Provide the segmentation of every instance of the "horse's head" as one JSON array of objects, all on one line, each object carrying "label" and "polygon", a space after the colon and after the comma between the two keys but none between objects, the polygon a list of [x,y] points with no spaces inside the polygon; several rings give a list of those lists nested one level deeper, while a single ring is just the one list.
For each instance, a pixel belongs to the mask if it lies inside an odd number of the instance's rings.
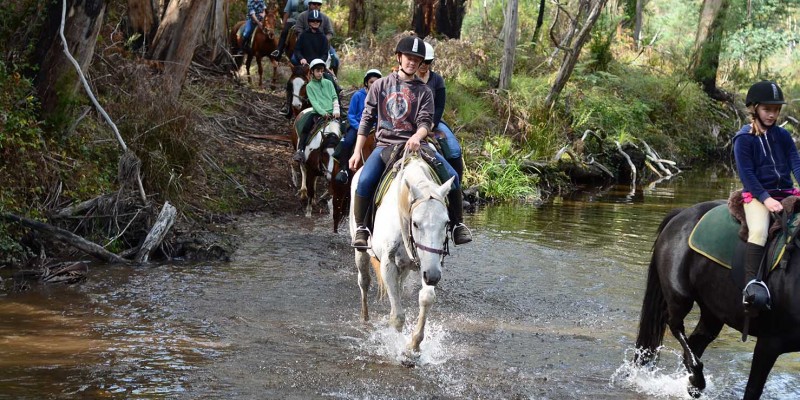
[{"label": "horse's head", "polygon": [[306,84],[308,81],[308,66],[295,66],[288,83],[289,89],[292,94],[292,99],[291,104],[295,115],[297,115],[304,107],[308,102],[306,94]]},{"label": "horse's head", "polygon": [[267,36],[269,40],[273,40],[275,37],[275,30],[277,14],[277,7],[274,5],[270,5],[265,11],[263,20],[262,21],[262,32]]},{"label": "horse's head", "polygon": [[[448,252],[447,247],[447,232],[449,221],[446,203],[447,195],[451,189],[454,178],[450,179],[442,185],[437,185],[429,180],[417,181],[413,179],[404,179],[409,194],[410,240],[412,256],[415,256],[419,264],[421,277],[426,285],[435,286],[441,278],[443,259]],[[416,171],[409,169],[406,173],[416,173]]]}]

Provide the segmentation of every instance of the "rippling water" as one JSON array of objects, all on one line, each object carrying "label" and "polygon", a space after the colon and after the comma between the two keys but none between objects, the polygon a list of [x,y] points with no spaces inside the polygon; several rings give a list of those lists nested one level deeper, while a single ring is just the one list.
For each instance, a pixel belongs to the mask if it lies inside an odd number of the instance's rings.
[{"label": "rippling water", "polygon": [[[684,174],[648,188],[611,187],[557,199],[539,208],[517,205],[485,207],[467,219],[477,238],[473,244],[454,248],[438,288],[417,367],[408,369],[400,364],[416,312],[417,277],[408,280],[403,296],[408,322],[401,334],[387,326],[388,302],[370,298],[371,323],[361,324],[356,276],[347,236],[330,234],[329,219],[310,221],[301,216],[258,215],[241,219],[241,246],[233,262],[129,267],[93,266],[88,281],[77,286],[46,286],[0,299],[0,398],[91,398],[95,397],[409,399],[447,398],[502,399],[615,399],[686,398],[686,378],[676,343],[668,333],[658,371],[641,371],[629,366],[650,250],[658,223],[669,209],[727,195],[737,184],[729,176],[705,172]],[[708,381],[707,399],[741,398],[754,342],[740,343],[735,333],[727,328],[704,356]],[[764,399],[800,398],[798,354],[783,355],[769,380]]]}]

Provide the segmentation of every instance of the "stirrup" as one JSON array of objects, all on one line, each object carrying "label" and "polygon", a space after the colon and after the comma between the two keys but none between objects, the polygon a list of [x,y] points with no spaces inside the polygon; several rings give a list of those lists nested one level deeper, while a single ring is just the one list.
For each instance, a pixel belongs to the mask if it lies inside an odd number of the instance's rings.
[{"label": "stirrup", "polygon": [[300,150],[297,150],[292,157],[292,159],[294,162],[303,163],[305,160],[304,151]]},{"label": "stirrup", "polygon": [[270,55],[271,57],[276,58],[276,59],[280,57],[280,53],[277,49],[270,53]]},{"label": "stirrup", "polygon": [[[452,229],[452,233],[451,233],[453,241],[455,245],[465,244],[470,242],[473,240],[471,230],[463,223],[459,223],[454,225]],[[456,235],[456,230],[462,228],[466,230],[466,234]],[[457,236],[459,238],[457,241]]]},{"label": "stirrup", "polygon": [[[361,251],[363,251],[370,248],[369,241],[370,236],[371,238],[371,233],[369,229],[365,226],[360,226],[356,228],[355,237],[351,246]],[[363,238],[364,242],[359,244],[359,233],[366,232],[366,238]]]},{"label": "stirrup", "polygon": [[342,184],[346,184],[349,180],[349,175],[346,170],[340,170],[337,174],[334,179],[338,182]]},{"label": "stirrup", "polygon": [[[760,310],[771,310],[771,296],[768,288],[764,282],[754,279],[749,281],[742,292],[742,300],[743,304],[746,308],[751,307],[755,307]],[[748,290],[752,285],[755,285],[752,293],[748,294]],[[763,288],[763,292],[758,290],[758,287]]]}]

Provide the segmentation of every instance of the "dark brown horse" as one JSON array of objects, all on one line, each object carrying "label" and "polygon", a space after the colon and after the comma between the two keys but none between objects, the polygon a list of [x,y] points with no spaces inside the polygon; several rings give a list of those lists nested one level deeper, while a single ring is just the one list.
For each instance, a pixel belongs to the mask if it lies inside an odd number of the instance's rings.
[{"label": "dark brown horse", "polygon": [[[278,76],[277,72],[278,62],[269,55],[277,48],[277,38],[275,34],[275,28],[277,12],[276,7],[273,5],[267,8],[264,18],[262,22],[263,29],[256,28],[252,34],[252,46],[248,49],[245,48],[243,40],[240,36],[240,32],[246,21],[241,21],[234,25],[230,35],[230,39],[232,48],[232,54],[236,54],[241,50],[245,50],[246,56],[245,64],[248,77],[248,81],[250,81],[250,68],[252,60],[255,56],[257,62],[259,79],[258,82],[259,87],[263,86],[263,75],[262,58],[268,57],[273,67],[272,76],[270,87],[274,90]],[[235,58],[237,69],[241,68],[242,61],[241,57],[237,56]]]},{"label": "dark brown horse", "polygon": [[[667,327],[683,348],[683,362],[689,374],[689,393],[696,398],[706,386],[701,358],[708,345],[717,337],[724,324],[742,332],[745,323],[742,293],[731,278],[730,271],[688,247],[688,238],[698,221],[711,209],[726,202],[722,200],[697,204],[684,210],[675,210],[667,215],[659,227],[650,264],[640,319],[639,330],[636,343],[637,351],[636,361],[642,366],[655,362]],[[800,255],[795,249],[786,267],[777,268],[771,272],[766,283],[772,296],[773,304],[771,311],[763,312],[750,320],[749,334],[758,338],[753,355],[750,372],[744,395],[745,400],[758,399],[761,395],[770,372],[778,356],[784,353],[800,351],[800,304],[797,299],[800,292]],[[696,302],[700,310],[699,320],[690,336],[685,335],[684,320]]]},{"label": "dark brown horse", "polygon": [[[348,179],[347,183],[343,184],[334,179],[329,182],[328,190],[332,197],[332,209],[333,229],[334,233],[338,233],[338,229],[340,225],[344,215],[347,215],[350,201],[350,190],[352,179]],[[368,159],[375,147],[375,142],[374,133],[367,136],[362,151],[362,162]],[[338,163],[335,163],[331,174],[334,176],[343,168],[348,168],[348,166],[343,166]],[[352,171],[350,175],[352,177],[355,171]],[[357,168],[361,168],[360,164]]]}]

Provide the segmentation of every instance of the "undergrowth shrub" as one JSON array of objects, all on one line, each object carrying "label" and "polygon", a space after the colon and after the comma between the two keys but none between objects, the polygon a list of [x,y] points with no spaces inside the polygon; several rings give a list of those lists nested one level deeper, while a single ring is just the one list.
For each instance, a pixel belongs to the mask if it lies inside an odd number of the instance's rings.
[{"label": "undergrowth shrub", "polygon": [[479,188],[480,193],[485,197],[496,200],[519,200],[527,202],[534,202],[540,200],[541,195],[537,187],[538,177],[524,173],[522,166],[522,158],[509,138],[501,136],[493,136],[483,143],[484,158],[477,163],[477,168],[467,171],[467,180]]}]

